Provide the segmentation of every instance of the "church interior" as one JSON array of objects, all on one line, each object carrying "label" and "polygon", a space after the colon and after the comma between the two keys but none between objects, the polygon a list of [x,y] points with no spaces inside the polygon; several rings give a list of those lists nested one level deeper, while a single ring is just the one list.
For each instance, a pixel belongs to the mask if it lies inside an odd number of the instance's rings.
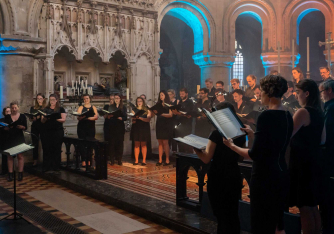
[{"label": "church interior", "polygon": [[[334,98],[333,79],[334,65],[334,0],[65,0],[0,0],[0,157],[0,233],[104,233],[108,234],[181,233],[240,233],[334,234],[334,151],[333,146],[334,132],[334,105],[329,97]],[[255,143],[259,141],[261,116],[277,104],[265,105],[266,89],[265,82],[269,79],[284,83],[284,87],[273,87],[268,90],[275,93],[284,88],[280,97],[268,95],[268,103],[277,100],[293,123],[283,145],[279,150],[278,173],[286,171],[292,179],[294,169],[292,160],[298,136],[313,146],[316,137],[302,138],[315,118],[310,111],[299,116],[311,116],[296,129],[297,113],[307,110],[309,102],[303,103],[301,98],[312,99],[311,90],[303,90],[306,85],[315,85],[321,120],[311,126],[313,130],[321,124],[319,136],[319,151],[311,150],[315,154],[312,162],[320,166],[299,176],[298,186],[286,181],[282,186],[300,192],[298,196],[304,197],[299,186],[316,186],[314,204],[305,207],[313,212],[305,211],[299,202],[288,204],[288,195],[276,218],[276,210],[264,209],[265,216],[278,219],[271,231],[265,226],[256,228],[254,213],[257,195],[254,191],[261,185],[269,190],[279,176],[255,184],[256,172],[267,159],[252,158]],[[232,117],[238,119],[245,140],[242,151],[236,138],[230,139],[212,114],[219,112],[220,104],[229,105]],[[217,210],[226,208],[232,195],[236,200],[236,221]],[[201,151],[193,145],[201,143],[199,138],[185,146],[176,139],[188,136],[198,136],[207,143]],[[281,191],[275,190],[275,196],[270,197],[270,192],[261,194],[271,203],[280,203],[276,198]],[[278,133],[271,137],[267,135],[266,144],[278,147]],[[220,158],[235,157],[234,166],[224,165]],[[288,128],[285,124],[272,120],[271,125],[280,126],[277,131]],[[212,143],[216,150],[208,162],[203,159],[209,154]],[[308,155],[309,144],[305,143],[299,150]],[[218,149],[231,152],[216,156]],[[213,138],[215,131],[220,133],[219,141]],[[228,186],[235,187],[238,192],[233,194]],[[315,221],[306,214],[318,215]],[[213,199],[218,199],[220,205],[214,206]],[[231,167],[239,174],[234,178]],[[210,117],[203,109],[211,110]],[[287,168],[281,167],[280,159]],[[23,147],[14,151],[15,146]],[[222,163],[220,167],[212,164]]]}]

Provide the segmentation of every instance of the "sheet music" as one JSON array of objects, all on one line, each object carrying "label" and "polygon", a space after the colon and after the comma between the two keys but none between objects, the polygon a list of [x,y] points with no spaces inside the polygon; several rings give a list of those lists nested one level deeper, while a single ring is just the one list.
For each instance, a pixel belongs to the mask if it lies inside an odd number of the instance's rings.
[{"label": "sheet music", "polygon": [[177,137],[179,138],[174,138],[175,140],[186,144],[198,149],[205,149],[208,143],[208,139],[196,136],[197,135],[190,134],[190,135],[183,137],[185,138]]},{"label": "sheet music", "polygon": [[212,113],[211,114],[219,125],[223,132],[227,138],[234,138],[238,136],[244,135],[245,133],[239,129],[242,127],[242,126],[233,114],[229,108],[225,108],[214,112]]},{"label": "sheet music", "polygon": [[23,143],[23,144],[18,145],[14,147],[8,149],[2,152],[5,154],[11,155],[11,156],[19,154],[27,151],[34,148],[34,147]]}]

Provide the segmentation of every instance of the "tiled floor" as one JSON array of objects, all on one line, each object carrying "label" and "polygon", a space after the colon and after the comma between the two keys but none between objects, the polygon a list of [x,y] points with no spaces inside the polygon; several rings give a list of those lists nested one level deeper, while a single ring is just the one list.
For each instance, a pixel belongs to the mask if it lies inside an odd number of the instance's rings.
[{"label": "tiled floor", "polygon": [[[130,213],[126,212],[115,207],[109,205],[76,192],[61,186],[42,179],[38,177],[26,174],[23,181],[17,184],[17,192],[18,196],[31,203],[39,207],[66,222],[82,230],[87,233],[95,233],[93,234],[101,233],[94,229],[80,222],[74,218],[69,216],[58,210],[28,195],[27,193],[33,191],[42,190],[53,189],[57,188],[77,196],[84,199],[100,205],[112,211],[116,212],[132,219],[140,222],[149,226],[149,228],[133,232],[137,234],[142,233],[152,233],[156,234],[163,233],[177,233],[173,231],[164,227],[151,222],[143,218]],[[13,208],[0,200],[0,218],[12,212]],[[12,191],[13,182],[8,183],[3,175],[0,179],[0,186]],[[43,231],[47,232],[46,228],[39,225],[39,224],[28,219],[32,224],[38,227]]]}]

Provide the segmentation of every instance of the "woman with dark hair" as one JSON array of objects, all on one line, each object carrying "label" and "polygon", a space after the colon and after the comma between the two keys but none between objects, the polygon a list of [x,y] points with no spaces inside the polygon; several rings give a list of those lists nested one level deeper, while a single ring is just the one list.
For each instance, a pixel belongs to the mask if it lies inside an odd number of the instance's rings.
[{"label": "woman with dark hair", "polygon": [[[151,113],[146,106],[144,99],[142,97],[138,97],[136,100],[136,108],[139,110],[143,110],[146,112],[141,116],[136,117],[138,118],[133,118],[132,122],[131,135],[132,141],[134,141],[134,147],[135,161],[132,165],[138,165],[139,155],[140,151],[140,147],[141,147],[142,157],[143,155],[143,160],[141,165],[144,166],[146,165],[147,147],[147,143],[150,139],[150,124],[149,124],[151,117]],[[135,114],[133,111],[131,113]]]},{"label": "woman with dark hair", "polygon": [[[157,116],[156,129],[156,136],[158,140],[159,146],[159,160],[156,165],[157,166],[161,166],[162,164],[162,156],[164,151],[166,156],[166,161],[163,165],[168,165],[170,164],[169,157],[170,148],[169,147],[169,139],[171,139],[173,132],[173,121],[172,119],[173,115],[171,110],[167,108],[165,108],[165,110],[163,114]],[[157,104],[162,106],[165,107],[165,103],[170,104],[170,100],[167,92],[163,90],[161,90],[159,94],[159,98]],[[156,114],[158,112],[154,111],[152,111]]]},{"label": "woman with dark hair", "polygon": [[292,69],[292,74],[294,82],[294,84],[298,84],[300,81],[304,80],[304,76],[302,71],[301,68],[297,67],[296,67]]},{"label": "woman with dark hair", "polygon": [[[11,111],[10,115],[6,115],[4,119],[4,122],[8,124],[15,122],[17,123],[17,127],[5,127],[4,130],[7,131],[7,138],[5,143],[4,150],[14,147],[23,143],[25,143],[25,140],[23,132],[27,129],[27,120],[24,114],[20,114],[19,110],[19,105],[17,101],[13,101],[15,102],[10,103],[10,107]],[[23,180],[23,176],[24,160],[23,154],[19,154],[17,155],[18,163],[18,181],[22,181]],[[7,156],[8,171],[9,171],[7,180],[12,182],[13,178],[13,157],[9,156],[8,158]]]},{"label": "woman with dark hair", "polygon": [[[242,187],[240,183],[241,179],[241,176],[238,164],[239,155],[223,144],[223,140],[219,132],[216,130],[210,134],[208,143],[205,151],[201,151],[194,148],[195,152],[203,162],[207,164],[211,162],[208,174],[207,189],[209,198],[213,212],[216,217],[218,222],[217,231],[218,234],[222,233],[235,234],[240,234],[240,225],[238,213],[239,201]],[[218,110],[228,108],[235,112],[233,105],[228,102],[222,102],[214,108]],[[246,140],[245,136],[235,139],[235,144],[240,147],[241,147],[245,144]]]},{"label": "woman with dark hair", "polygon": [[239,155],[247,159],[253,159],[252,175],[250,185],[251,220],[252,232],[258,234],[284,233],[283,217],[286,198],[288,193],[288,185],[289,181],[287,164],[285,160],[286,149],[289,143],[293,128],[293,122],[291,114],[284,108],[281,102],[281,98],[287,90],[287,82],[283,77],[279,76],[270,75],[260,79],[261,97],[261,104],[267,106],[268,110],[263,111],[258,118],[256,132],[254,133],[252,129],[248,126],[243,130],[248,133],[249,143],[250,149],[244,149],[234,144],[232,139],[223,139],[224,143]]},{"label": "woman with dark hair", "polygon": [[[79,120],[77,127],[77,134],[79,139],[90,140],[94,140],[96,131],[95,128],[95,122],[98,118],[98,115],[96,107],[91,104],[91,98],[87,93],[82,96],[84,104],[78,108],[77,112],[81,114],[88,111],[92,108],[93,110],[87,116],[79,117],[76,118]],[[81,149],[80,151],[81,155],[82,165],[84,168],[86,165],[86,156],[87,152],[84,151],[86,150]],[[90,165],[90,161],[88,161],[88,165]],[[83,147],[82,145],[80,148]]]},{"label": "woman with dark hair", "polygon": [[[37,166],[38,158],[39,141],[42,128],[41,118],[42,117],[38,115],[37,117],[33,117],[31,120],[29,117],[30,122],[32,122],[31,129],[31,133],[34,135],[31,135],[32,139],[33,147],[34,145],[33,154],[33,159],[34,161],[33,166]],[[44,95],[40,93],[39,92],[36,96],[35,102],[34,106],[30,108],[30,113],[34,114],[38,112],[38,110],[43,110],[46,106],[46,100]]]},{"label": "woman with dark hair", "polygon": [[64,135],[63,124],[66,120],[66,115],[64,107],[60,107],[58,96],[55,94],[51,94],[49,97],[49,102],[47,106],[43,111],[47,114],[59,113],[58,119],[54,118],[47,118],[42,116],[41,122],[43,125],[42,129],[41,136],[43,151],[43,171],[45,172],[51,170],[58,172],[61,161],[61,157],[62,139]]},{"label": "woman with dark hair", "polygon": [[115,120],[113,127],[112,137],[111,156],[111,164],[114,164],[115,158],[118,162],[118,165],[122,165],[122,160],[124,143],[125,127],[124,121],[128,120],[127,119],[127,109],[125,105],[123,105],[123,102],[120,94],[115,94],[114,99],[115,97],[115,107],[116,109],[120,109],[122,112],[122,116],[114,118]]},{"label": "woman with dark hair", "polygon": [[299,207],[303,234],[320,233],[321,227],[321,220],[318,208],[319,203],[317,199],[317,186],[319,183],[319,172],[317,166],[317,158],[320,157],[321,152],[320,145],[325,143],[326,139],[326,135],[324,123],[324,119],[320,104],[320,94],[317,84],[312,80],[307,79],[299,82],[296,86],[296,92],[300,106],[302,107],[294,114],[293,119],[294,124],[293,135],[291,141],[290,164],[291,185],[290,190],[289,205]]},{"label": "woman with dark hair", "polygon": [[[4,130],[4,128],[0,127],[0,151],[2,151],[4,146],[7,139],[7,131]],[[7,156],[3,154],[1,157],[2,157],[2,168],[1,173],[0,175],[4,175],[8,173],[7,160]],[[11,114],[11,110],[9,106],[8,106],[4,108],[3,109],[2,114],[4,117]],[[5,120],[5,118],[1,118],[0,121],[0,122],[4,122]]]}]

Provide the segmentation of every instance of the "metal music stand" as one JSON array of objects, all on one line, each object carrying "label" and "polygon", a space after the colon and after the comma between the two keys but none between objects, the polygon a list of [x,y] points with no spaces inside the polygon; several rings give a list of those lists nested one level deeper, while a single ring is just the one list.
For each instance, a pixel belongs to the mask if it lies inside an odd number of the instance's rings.
[{"label": "metal music stand", "polygon": [[[15,165],[14,160],[18,154],[23,153],[30,150],[34,148],[35,147],[24,144],[20,144],[20,145],[13,147],[2,152],[2,154],[13,157],[13,163],[14,189],[14,212],[3,218],[0,221],[4,220],[17,220],[22,219],[26,221],[26,222],[30,224],[30,222],[24,218],[22,214],[18,213],[16,207],[16,178]],[[12,216],[13,216],[13,219],[10,219],[8,218]]]}]

